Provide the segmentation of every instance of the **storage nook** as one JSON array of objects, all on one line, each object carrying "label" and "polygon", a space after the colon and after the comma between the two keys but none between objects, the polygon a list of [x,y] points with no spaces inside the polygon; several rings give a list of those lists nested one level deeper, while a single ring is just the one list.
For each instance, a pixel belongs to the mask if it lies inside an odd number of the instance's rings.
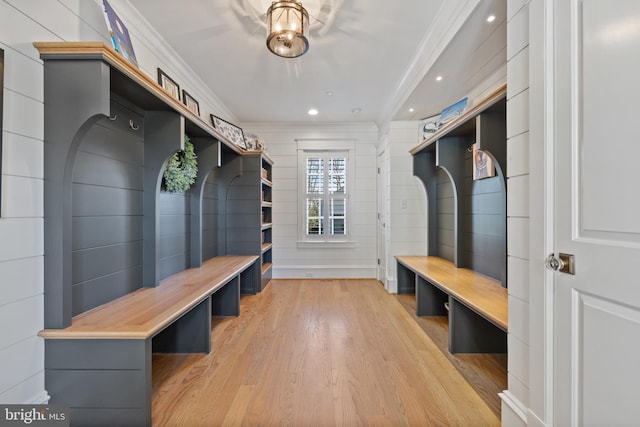
[{"label": "storage nook", "polygon": [[[74,424],[91,425],[101,419],[116,425],[151,425],[151,352],[211,352],[211,315],[239,315],[241,293],[253,294],[262,290],[270,280],[270,233],[265,240],[265,222],[271,222],[270,191],[265,191],[265,183],[270,183],[270,160],[264,153],[241,150],[166,92],[153,80],[102,43],[34,43],[44,61],[45,79],[45,223],[45,330],[39,334],[45,338],[45,382],[53,403],[69,404]],[[163,172],[169,158],[184,147],[185,134],[193,144],[198,162],[198,176],[192,187],[184,193],[161,192]]]},{"label": "storage nook", "polygon": [[[398,293],[416,293],[416,315],[449,315],[449,352],[506,352],[507,311],[506,204],[506,86],[502,86],[484,100],[449,123],[412,149],[414,173],[426,187],[428,205],[428,257],[397,256]],[[482,174],[475,175],[473,168],[482,169]]]}]

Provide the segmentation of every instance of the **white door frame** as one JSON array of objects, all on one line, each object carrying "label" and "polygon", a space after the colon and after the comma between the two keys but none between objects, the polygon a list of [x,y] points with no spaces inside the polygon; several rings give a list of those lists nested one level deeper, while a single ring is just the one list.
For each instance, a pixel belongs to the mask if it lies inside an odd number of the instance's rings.
[{"label": "white door frame", "polygon": [[553,81],[553,0],[531,0],[529,4],[529,75],[530,86],[529,93],[529,116],[530,124],[529,147],[530,181],[530,207],[541,206],[541,208],[530,210],[529,238],[530,246],[529,293],[530,314],[529,319],[529,398],[527,420],[528,426],[551,426],[553,422],[553,291],[554,287],[552,271],[546,269],[544,263],[546,256],[554,251],[554,160],[553,137],[553,99],[552,95]]}]

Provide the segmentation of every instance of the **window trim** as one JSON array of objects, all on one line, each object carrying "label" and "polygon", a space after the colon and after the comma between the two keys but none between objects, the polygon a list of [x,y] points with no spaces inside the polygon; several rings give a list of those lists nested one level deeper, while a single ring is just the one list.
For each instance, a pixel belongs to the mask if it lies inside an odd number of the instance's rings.
[{"label": "window trim", "polygon": [[[355,167],[355,140],[304,139],[306,140],[296,140],[298,147],[298,192],[297,211],[298,233],[297,248],[318,248],[345,247],[354,246],[355,226],[356,213],[354,200],[356,190],[355,186],[356,180],[354,175]],[[303,205],[306,201],[307,196],[306,167],[306,159],[314,154],[326,155],[334,153],[338,156],[341,152],[346,158],[346,184],[347,192],[345,205],[347,214],[346,219],[347,231],[345,235],[316,235],[310,236],[306,234],[306,210]],[[328,217],[324,219],[327,228],[329,226]]]}]

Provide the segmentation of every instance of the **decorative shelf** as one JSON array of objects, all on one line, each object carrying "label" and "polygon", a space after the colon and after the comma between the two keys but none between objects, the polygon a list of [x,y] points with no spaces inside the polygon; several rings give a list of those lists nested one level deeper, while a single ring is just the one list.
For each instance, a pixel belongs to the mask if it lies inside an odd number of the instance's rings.
[{"label": "decorative shelf", "polygon": [[434,143],[443,137],[448,136],[457,136],[457,133],[467,133],[475,129],[475,124],[472,119],[483,111],[505,98],[506,94],[506,83],[499,87],[486,98],[438,130],[431,136],[409,150],[409,152],[413,155],[434,145]]}]

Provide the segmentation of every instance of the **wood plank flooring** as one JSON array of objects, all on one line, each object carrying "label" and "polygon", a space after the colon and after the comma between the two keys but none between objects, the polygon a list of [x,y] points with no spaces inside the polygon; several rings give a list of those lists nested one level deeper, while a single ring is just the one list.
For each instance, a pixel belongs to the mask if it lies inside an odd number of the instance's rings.
[{"label": "wood plank flooring", "polygon": [[395,296],[389,295],[377,280],[273,280],[260,295],[242,297],[240,318],[214,318],[212,332],[212,350],[211,354],[179,355],[153,354],[153,426],[334,426],[348,425],[385,426],[498,426],[499,418],[451,363]]}]

